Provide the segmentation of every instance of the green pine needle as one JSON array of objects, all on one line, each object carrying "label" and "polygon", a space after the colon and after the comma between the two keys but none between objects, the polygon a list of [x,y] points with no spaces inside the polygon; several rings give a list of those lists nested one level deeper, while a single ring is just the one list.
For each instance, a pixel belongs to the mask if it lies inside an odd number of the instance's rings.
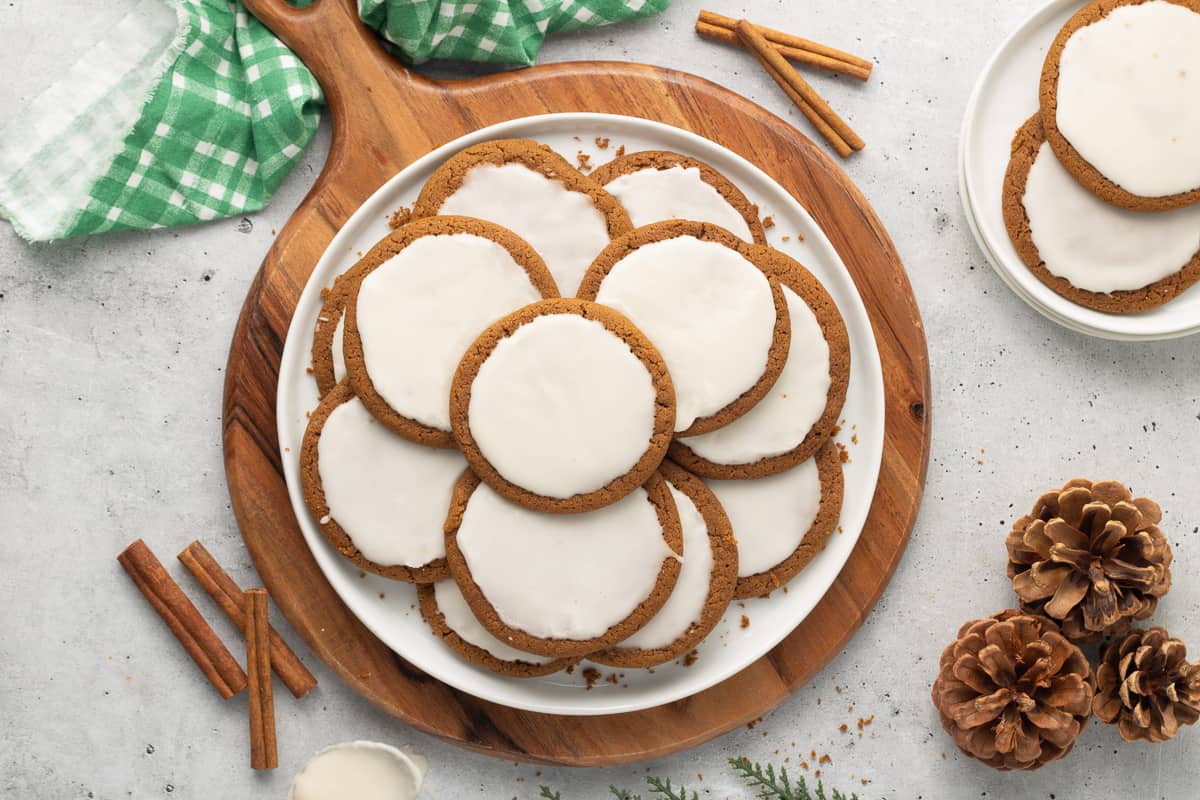
[{"label": "green pine needle", "polygon": [[[770,762],[764,766],[745,757],[727,759],[730,767],[741,776],[747,787],[755,791],[755,797],[761,800],[860,800],[855,792],[848,795],[834,788],[831,797],[827,796],[822,782],[818,781],[815,791],[811,793],[802,775],[793,783],[786,769],[782,767],[777,774],[774,767]],[[659,800],[699,800],[699,793],[693,790],[690,794],[682,782],[677,788],[670,780],[649,776],[645,779],[653,796]],[[641,796],[633,794],[628,790],[609,785],[609,792],[615,800],[642,800]],[[543,800],[563,800],[560,793],[542,784],[539,797]]]},{"label": "green pine needle", "polygon": [[647,777],[646,782],[650,786],[653,793],[660,796],[666,800],[698,800],[698,793],[693,791],[689,797],[686,787],[682,784],[677,789],[673,788],[670,779],[663,780],[656,777]]},{"label": "green pine needle", "polygon": [[[727,759],[730,765],[743,779],[747,786],[757,791],[757,797],[766,800],[827,800],[823,784],[819,781],[814,794],[809,792],[804,776],[800,776],[796,783],[792,783],[785,768],[776,775],[773,765],[769,764],[765,767],[744,757]],[[833,788],[832,800],[858,800],[857,794],[847,795]]]}]

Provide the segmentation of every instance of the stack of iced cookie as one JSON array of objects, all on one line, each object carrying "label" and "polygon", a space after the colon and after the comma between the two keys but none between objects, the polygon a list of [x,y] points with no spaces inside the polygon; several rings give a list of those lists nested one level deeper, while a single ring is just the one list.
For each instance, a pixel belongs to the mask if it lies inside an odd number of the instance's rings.
[{"label": "stack of iced cookie", "polygon": [[1040,110],[1017,131],[1004,184],[1003,212],[1009,235],[1021,259],[1040,281],[1073,303],[1113,314],[1144,311],[1169,302],[1200,279],[1200,0],[1096,0],[1078,11],[1057,35],[1046,56],[1040,83]]},{"label": "stack of iced cookie", "polygon": [[432,174],[407,220],[340,277],[326,296],[313,339],[313,371],[322,396],[303,438],[300,475],[306,504],[326,540],[363,570],[417,584],[421,612],[435,634],[467,661],[510,676],[542,676],[587,659],[621,667],[652,667],[686,655],[716,626],[733,598],[764,596],[789,581],[822,549],[839,518],[842,500],[841,458],[832,437],[849,381],[849,340],[838,308],[817,279],[795,260],[767,246],[757,209],[736,186],[709,166],[673,152],[625,154],[588,176],[536,141],[502,140],[475,145],[451,157]]}]

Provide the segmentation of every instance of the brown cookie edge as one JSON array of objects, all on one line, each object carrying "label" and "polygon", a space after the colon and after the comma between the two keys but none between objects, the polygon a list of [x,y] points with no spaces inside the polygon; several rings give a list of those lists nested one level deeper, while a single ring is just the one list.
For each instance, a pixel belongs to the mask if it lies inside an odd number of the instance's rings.
[{"label": "brown cookie edge", "polygon": [[632,230],[633,226],[623,206],[597,182],[577,169],[547,145],[529,139],[499,139],[479,143],[465,148],[449,158],[437,168],[424,185],[412,210],[413,219],[435,217],[441,206],[448,197],[460,188],[470,168],[478,164],[487,163],[498,165],[514,162],[519,162],[551,179],[560,181],[570,190],[587,194],[606,222],[610,239],[616,238]]},{"label": "brown cookie edge", "polygon": [[464,660],[498,674],[519,678],[540,677],[558,672],[578,662],[579,658],[559,658],[544,664],[521,661],[507,661],[499,658],[481,647],[467,641],[449,626],[437,603],[433,584],[424,584],[417,587],[418,606],[421,614],[434,636]]},{"label": "brown cookie edge", "polygon": [[767,245],[765,232],[759,214],[759,207],[750,201],[736,185],[713,167],[697,159],[671,151],[659,150],[645,150],[619,156],[599,167],[591,173],[590,177],[605,186],[617,177],[648,168],[662,170],[677,166],[685,168],[697,168],[703,181],[713,187],[742,217],[748,225],[754,244]]},{"label": "brown cookie edge", "polygon": [[1139,289],[1100,293],[1074,287],[1067,279],[1054,275],[1046,266],[1033,240],[1030,223],[1023,202],[1029,174],[1044,138],[1043,124],[1040,116],[1035,114],[1023,124],[1014,136],[1003,185],[1002,211],[1008,235],[1021,261],[1039,281],[1064,298],[1078,305],[1106,313],[1124,314],[1150,310],[1171,301],[1200,280],[1200,251],[1178,271]]},{"label": "brown cookie edge", "polygon": [[[1157,197],[1145,197],[1131,193],[1105,176],[1100,170],[1085,159],[1061,132],[1057,125],[1057,95],[1061,56],[1068,40],[1079,30],[1102,19],[1118,7],[1139,5],[1154,0],[1097,0],[1082,8],[1072,16],[1059,32],[1049,48],[1043,66],[1039,88],[1040,113],[1045,131],[1045,136],[1057,158],[1080,185],[1105,202],[1132,211],[1157,212],[1180,208],[1200,202],[1200,187],[1181,193]],[[1166,1],[1200,14],[1200,0],[1166,0]]]},{"label": "brown cookie edge", "polygon": [[[572,298],[556,298],[541,301],[521,308],[498,321],[484,331],[465,353],[451,383],[450,411],[453,440],[475,473],[499,494],[517,505],[548,513],[579,513],[598,509],[616,502],[646,482],[666,456],[673,435],[675,402],[673,385],[661,355],[634,324],[618,312],[600,304]],[[480,450],[470,430],[469,411],[473,383],[479,370],[498,344],[522,326],[542,317],[556,314],[570,314],[597,321],[627,344],[652,377],[655,393],[655,424],[651,439],[641,458],[629,471],[596,490],[566,498],[552,498],[532,492],[508,480],[495,469]]]},{"label": "brown cookie edge", "polygon": [[344,353],[349,381],[370,412],[392,431],[415,443],[438,448],[452,448],[456,446],[451,432],[431,427],[408,417],[391,407],[376,389],[367,370],[357,320],[356,306],[359,289],[366,277],[413,242],[425,236],[464,233],[486,238],[502,246],[525,271],[533,287],[544,297],[558,297],[558,289],[547,267],[532,246],[509,230],[493,223],[469,217],[446,216],[414,220],[390,233],[352,268],[353,280],[348,285],[344,313],[346,318],[344,338]]},{"label": "brown cookie edge", "polygon": [[[787,558],[768,570],[739,578],[734,596],[737,599],[764,597],[789,582],[824,548],[840,517],[844,494],[844,480],[840,450],[831,438],[815,455],[821,487],[821,498],[817,515],[810,527],[795,550]],[[736,540],[736,530],[733,534]]]},{"label": "brown cookie edge", "polygon": [[672,643],[660,648],[646,649],[613,647],[587,656],[588,660],[607,666],[630,668],[647,668],[666,663],[686,655],[708,636],[723,617],[733,597],[738,580],[738,566],[737,547],[728,517],[716,496],[702,480],[672,462],[664,462],[659,471],[668,483],[690,498],[706,523],[709,545],[713,554],[713,564],[709,580],[709,591],[699,621]]},{"label": "brown cookie edge", "polygon": [[768,280],[776,313],[772,344],[768,350],[766,367],[757,382],[723,408],[706,417],[696,419],[686,430],[675,433],[679,437],[693,436],[719,429],[746,413],[766,395],[777,380],[786,360],[790,341],[790,317],[778,278],[765,266],[759,263],[761,246],[745,242],[719,226],[709,223],[681,220],[669,220],[640,227],[613,242],[599,254],[585,274],[578,293],[579,298],[594,301],[604,279],[616,264],[639,247],[665,240],[686,236],[717,243],[734,250],[763,273]]},{"label": "brown cookie edge", "polygon": [[412,583],[431,583],[449,576],[449,569],[445,557],[436,559],[421,567],[410,567],[402,565],[381,565],[365,557],[354,544],[352,539],[333,517],[326,502],[318,467],[318,449],[320,436],[326,422],[334,409],[356,397],[347,381],[344,381],[323,397],[309,420],[301,445],[300,460],[300,480],[306,507],[322,535],[339,554],[363,570],[391,579]]},{"label": "brown cookie edge", "polygon": [[824,411],[800,443],[790,451],[744,464],[718,464],[700,456],[678,437],[672,443],[668,453],[670,459],[692,473],[706,478],[721,479],[746,479],[767,477],[784,472],[812,457],[833,434],[844,403],[850,377],[851,357],[848,332],[837,305],[819,280],[797,261],[779,251],[764,247],[770,268],[777,274],[782,284],[796,293],[814,312],[829,348],[831,382]]},{"label": "brown cookie edge", "polygon": [[[446,535],[447,559],[451,573],[476,617],[492,635],[520,650],[549,657],[574,657],[605,649],[629,636],[644,625],[665,603],[678,577],[681,562],[669,555],[664,559],[654,589],[631,613],[611,627],[601,636],[586,640],[546,639],[534,636],[505,624],[474,581],[455,539],[469,498],[482,481],[469,469],[464,472],[455,488],[445,527]],[[660,522],[664,539],[673,553],[682,553],[682,534],[680,520],[664,479],[656,471],[644,485]]]}]

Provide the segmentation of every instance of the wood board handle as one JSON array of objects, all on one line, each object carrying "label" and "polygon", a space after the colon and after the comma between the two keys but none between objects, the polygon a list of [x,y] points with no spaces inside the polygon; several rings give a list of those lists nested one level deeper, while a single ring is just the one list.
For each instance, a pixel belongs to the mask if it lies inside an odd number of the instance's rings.
[{"label": "wood board handle", "polygon": [[431,89],[431,82],[413,74],[388,53],[376,35],[358,16],[356,0],[318,0],[306,8],[297,8],[282,0],[244,0],[245,7],[288,46],[313,73],[323,89],[335,122],[344,116],[355,93],[395,90],[408,81]]}]

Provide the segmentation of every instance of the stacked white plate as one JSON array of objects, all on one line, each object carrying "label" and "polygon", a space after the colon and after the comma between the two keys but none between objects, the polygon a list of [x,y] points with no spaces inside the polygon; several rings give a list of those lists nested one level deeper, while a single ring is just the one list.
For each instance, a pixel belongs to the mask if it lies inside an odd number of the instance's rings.
[{"label": "stacked white plate", "polygon": [[1022,123],[1037,112],[1040,75],[1047,50],[1061,28],[1075,12],[1088,3],[1084,0],[1055,0],[1027,19],[999,48],[985,68],[968,102],[961,132],[959,160],[960,194],[969,224],[979,246],[997,273],[1013,292],[1046,317],[1076,332],[1115,340],[1146,341],[1180,337],[1200,332],[1200,285],[1194,286],[1171,302],[1149,311],[1127,315],[1109,314],[1080,306],[1053,292],[1026,268],[1009,239],[1002,213],[1002,188],[1013,136]]}]

